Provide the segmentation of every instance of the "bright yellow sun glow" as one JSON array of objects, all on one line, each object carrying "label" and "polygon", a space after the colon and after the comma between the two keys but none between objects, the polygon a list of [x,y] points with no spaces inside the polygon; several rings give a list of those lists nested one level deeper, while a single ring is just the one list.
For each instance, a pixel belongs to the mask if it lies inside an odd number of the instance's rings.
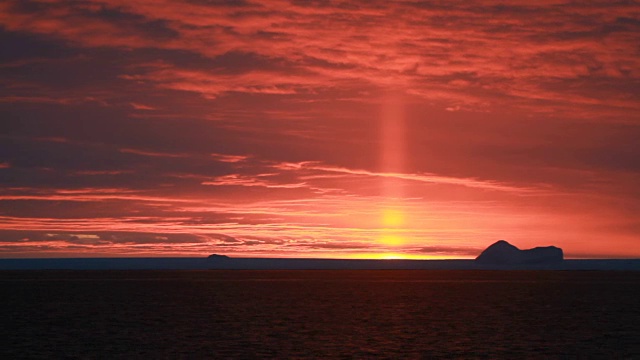
[{"label": "bright yellow sun glow", "polygon": [[404,215],[399,209],[387,208],[381,211],[382,232],[378,240],[382,244],[388,246],[400,246],[404,244],[405,240],[402,236],[398,234],[400,228],[404,225],[405,221]]},{"label": "bright yellow sun glow", "polygon": [[385,227],[398,227],[404,225],[404,217],[401,211],[394,209],[385,209],[382,213],[382,222]]},{"label": "bright yellow sun glow", "polygon": [[394,234],[383,234],[380,238],[380,243],[381,243],[388,246],[399,246],[403,244],[404,242],[403,238],[401,236]]},{"label": "bright yellow sun glow", "polygon": [[444,259],[459,258],[454,255],[436,255],[414,254],[407,253],[389,252],[382,252],[378,253],[368,253],[354,254],[345,256],[345,258],[360,259],[372,259],[391,260],[395,259],[414,260],[436,260],[436,259],[440,260]]}]

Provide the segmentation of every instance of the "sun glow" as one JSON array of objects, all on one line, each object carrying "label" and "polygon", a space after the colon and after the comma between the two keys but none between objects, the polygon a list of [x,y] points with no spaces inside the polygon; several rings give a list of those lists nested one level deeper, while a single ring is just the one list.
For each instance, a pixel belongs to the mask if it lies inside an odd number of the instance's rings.
[{"label": "sun glow", "polygon": [[396,234],[383,234],[380,238],[380,243],[381,243],[388,246],[399,246],[403,244],[404,243],[404,239],[400,236]]},{"label": "sun glow", "polygon": [[400,210],[394,209],[385,209],[382,213],[382,222],[385,227],[398,227],[404,225],[404,218],[403,214]]},{"label": "sun glow", "polygon": [[399,210],[397,205],[393,207],[385,207],[381,212],[381,226],[382,224],[381,234],[378,240],[382,245],[394,247],[400,246],[405,244],[406,240],[401,234],[406,223],[403,211]]},{"label": "sun glow", "polygon": [[367,259],[390,260],[433,260],[440,259],[438,260],[456,258],[455,256],[445,256],[417,254],[404,253],[394,252],[382,252],[378,253],[365,253],[350,255],[346,256],[346,258],[357,259]]},{"label": "sun glow", "polygon": [[[380,124],[380,167],[381,171],[403,173],[406,154],[405,148],[406,144],[404,116],[404,107],[400,95],[389,93],[382,102]],[[381,184],[381,194],[385,200],[381,207],[380,214],[381,231],[377,242],[388,247],[399,247],[405,244],[407,240],[400,234],[406,224],[405,214],[402,210],[402,200],[404,191],[402,182],[397,179],[383,178]]]},{"label": "sun glow", "polygon": [[409,259],[403,254],[389,253],[387,254],[382,254],[381,259],[386,260],[394,260]]}]

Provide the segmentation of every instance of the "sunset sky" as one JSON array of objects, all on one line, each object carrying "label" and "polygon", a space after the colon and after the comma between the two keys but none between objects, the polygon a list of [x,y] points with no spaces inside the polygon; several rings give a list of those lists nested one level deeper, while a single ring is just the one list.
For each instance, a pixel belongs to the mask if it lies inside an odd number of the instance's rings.
[{"label": "sunset sky", "polygon": [[640,4],[636,1],[408,1],[38,0],[2,0],[0,6],[0,257],[206,256],[212,253],[242,256],[365,258],[470,258],[501,238],[523,248],[551,245],[562,247],[567,258],[639,258],[640,250]]}]

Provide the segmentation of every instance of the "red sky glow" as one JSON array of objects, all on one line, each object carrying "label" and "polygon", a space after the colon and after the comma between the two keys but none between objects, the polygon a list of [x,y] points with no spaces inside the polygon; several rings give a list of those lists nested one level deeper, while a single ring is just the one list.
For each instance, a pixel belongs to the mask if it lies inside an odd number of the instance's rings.
[{"label": "red sky glow", "polygon": [[473,258],[489,244],[503,238],[522,248],[552,245],[562,247],[567,258],[640,258],[640,4],[636,1],[418,1],[86,0],[7,0],[0,3],[0,257],[204,256],[214,253],[241,256],[364,258]]}]

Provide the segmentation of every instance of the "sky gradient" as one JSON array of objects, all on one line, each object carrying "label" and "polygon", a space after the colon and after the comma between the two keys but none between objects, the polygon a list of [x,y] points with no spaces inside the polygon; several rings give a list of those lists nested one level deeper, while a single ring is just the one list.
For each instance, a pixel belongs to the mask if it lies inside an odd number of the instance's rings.
[{"label": "sky gradient", "polygon": [[0,257],[171,256],[202,256],[217,252],[231,256],[419,258],[470,258],[498,239],[505,239],[521,248],[551,245],[562,247],[569,258],[639,258],[640,250],[640,4],[636,1],[322,1],[4,0],[0,10]]}]

